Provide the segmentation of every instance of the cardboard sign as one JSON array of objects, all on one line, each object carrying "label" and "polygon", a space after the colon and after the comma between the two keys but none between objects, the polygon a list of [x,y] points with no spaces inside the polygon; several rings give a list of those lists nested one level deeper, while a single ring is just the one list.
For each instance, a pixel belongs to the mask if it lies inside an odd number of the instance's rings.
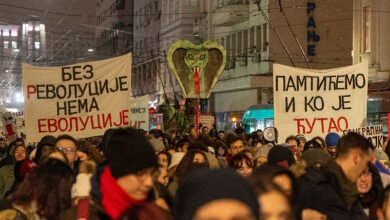
[{"label": "cardboard sign", "polygon": [[149,103],[149,97],[150,96],[146,95],[141,97],[130,100],[130,118],[132,122],[131,126],[140,129],[147,131],[149,130],[149,107],[148,109]]},{"label": "cardboard sign", "polygon": [[318,136],[324,137],[330,132],[336,132],[342,135],[342,131],[351,128],[365,126],[367,103],[368,71],[368,63],[362,63],[357,65],[327,70],[313,70],[297,68],[276,64],[273,67],[274,72],[273,76],[274,86],[274,109],[275,125],[279,132],[279,138],[280,142],[284,142],[285,138],[290,135],[302,134],[308,139]]},{"label": "cardboard sign", "polygon": [[345,134],[349,132],[353,132],[358,133],[362,135],[368,139],[374,146],[376,148],[383,148],[384,143],[384,139],[382,129],[382,125],[373,125],[375,126],[371,126],[356,128],[351,128],[343,131],[343,134]]},{"label": "cardboard sign", "polygon": [[213,127],[213,124],[215,124],[215,120],[214,116],[210,115],[200,115],[199,122],[201,124],[204,126],[207,126],[209,129],[210,131]]},{"label": "cardboard sign", "polygon": [[23,86],[25,101],[26,137],[28,142],[38,142],[44,135],[57,135],[66,133],[76,138],[81,138],[101,135],[109,128],[129,126],[131,123],[129,115],[131,84],[131,54],[125,55],[105,60],[87,62],[64,66],[52,67],[39,67],[26,64],[22,65],[23,75]]}]

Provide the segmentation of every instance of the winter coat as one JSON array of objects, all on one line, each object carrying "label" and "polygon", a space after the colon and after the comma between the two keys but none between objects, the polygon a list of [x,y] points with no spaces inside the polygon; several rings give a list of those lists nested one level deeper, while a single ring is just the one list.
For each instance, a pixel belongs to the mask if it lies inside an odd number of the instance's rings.
[{"label": "winter coat", "polygon": [[14,170],[14,165],[7,165],[1,168],[0,169],[0,199],[4,198],[5,194],[10,190],[13,184],[15,179]]},{"label": "winter coat", "polygon": [[303,209],[314,209],[326,215],[328,220],[353,220],[368,219],[363,210],[363,207],[358,199],[354,202],[350,208],[348,208],[346,201],[342,194],[338,180],[335,174],[329,170],[328,170],[326,166],[319,168],[309,168],[306,173],[300,177],[299,182],[298,205],[297,203],[298,211],[298,219]]}]

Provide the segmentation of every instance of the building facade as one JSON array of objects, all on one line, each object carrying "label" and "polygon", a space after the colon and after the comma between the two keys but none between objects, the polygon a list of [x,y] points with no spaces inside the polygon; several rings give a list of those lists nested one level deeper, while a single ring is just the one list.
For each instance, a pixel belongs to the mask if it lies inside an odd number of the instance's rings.
[{"label": "building facade", "polygon": [[149,94],[151,100],[155,100],[162,93],[161,88],[162,90],[161,84],[159,79],[160,75],[160,70],[159,68],[163,58],[160,53],[160,40],[161,18],[161,1],[150,0],[146,1],[142,0],[135,0],[134,5],[134,32],[133,43],[134,47],[133,54],[132,89],[134,96],[139,96]]},{"label": "building facade", "polygon": [[[212,39],[221,43],[227,49],[227,64],[211,96],[212,107],[211,111],[215,113],[218,129],[230,130],[237,126],[245,110],[256,104],[273,104],[272,81],[272,65],[276,63],[305,68],[322,69],[344,66],[352,64],[352,0],[334,1],[321,1],[315,0],[309,1],[293,0],[281,1],[281,6],[278,1],[260,1],[260,8],[256,1],[242,0],[217,0],[208,2],[207,7],[208,11],[206,16],[200,15],[201,24],[206,24],[207,39]],[[305,61],[307,55],[309,66]],[[332,10],[339,7],[343,10]],[[301,51],[300,46],[305,54],[305,57]],[[194,22],[195,26],[199,22]]]},{"label": "building facade", "polygon": [[369,91],[368,95],[369,99],[368,105],[368,115],[367,122],[370,124],[384,124],[384,132],[387,133],[388,115],[390,111],[390,44],[388,37],[390,34],[390,28],[389,24],[390,20],[388,13],[390,9],[390,2],[386,1],[372,0],[358,0],[353,2],[353,63],[367,62],[369,66]]},{"label": "building facade", "polygon": [[109,57],[121,55],[127,53],[131,51],[133,47],[133,18],[134,0],[97,0],[95,5],[96,5],[96,27],[95,31],[96,37],[96,47],[97,53],[99,57]]}]

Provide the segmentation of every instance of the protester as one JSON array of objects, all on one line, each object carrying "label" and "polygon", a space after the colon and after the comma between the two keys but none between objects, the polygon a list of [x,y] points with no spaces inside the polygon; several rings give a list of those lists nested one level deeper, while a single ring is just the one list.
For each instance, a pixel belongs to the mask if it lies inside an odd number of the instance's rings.
[{"label": "protester", "polygon": [[291,208],[288,198],[280,188],[279,186],[271,182],[261,182],[254,186],[257,194],[260,208],[260,219],[270,219],[285,220],[289,220],[293,219],[293,211]]},{"label": "protester", "polygon": [[[187,152],[182,159],[179,164],[178,164],[173,176],[172,175],[172,180],[168,186],[168,190],[171,196],[174,197],[176,193],[179,184],[182,179],[190,173],[199,168],[209,168],[209,162],[207,159],[206,155],[203,151],[196,149],[194,149]],[[205,166],[197,166],[193,164],[202,164]]]},{"label": "protester", "polygon": [[230,166],[241,175],[244,177],[249,177],[251,174],[254,167],[253,161],[245,154],[246,153],[241,152],[232,157],[232,158]]},{"label": "protester", "polygon": [[89,160],[89,161],[93,161],[97,164],[99,164],[103,163],[104,159],[95,146],[91,143],[87,141],[79,141],[79,145],[77,151],[77,156],[81,163],[82,162]]},{"label": "protester", "polygon": [[230,170],[220,169],[215,169],[213,170],[205,170],[194,173],[183,180],[177,191],[176,201],[173,213],[175,220],[208,219],[239,219],[254,220],[259,218],[259,207],[255,192],[251,186],[238,174]]},{"label": "protester", "polygon": [[35,158],[34,156],[34,161],[37,165],[39,163],[41,156],[41,155],[45,154],[46,151],[50,148],[54,148],[55,143],[56,139],[54,136],[50,135],[47,135],[42,138],[41,139],[37,145],[36,149]]},{"label": "protester", "polygon": [[376,219],[377,212],[380,206],[380,202],[383,198],[383,191],[384,191],[383,187],[379,173],[376,168],[372,163],[368,163],[368,167],[366,169],[359,178],[356,183],[357,189],[360,194],[360,200],[365,212],[369,219]]},{"label": "protester", "polygon": [[271,144],[265,144],[260,146],[259,146],[254,149],[254,162],[256,167],[258,167],[268,162],[268,156],[270,149],[274,146]]},{"label": "protester", "polygon": [[162,151],[157,154],[158,162],[158,164],[164,167],[166,168],[164,169],[168,169],[169,165],[170,167],[171,162],[171,158],[172,158],[171,154],[169,154],[169,153],[165,151]]},{"label": "protester", "polygon": [[356,186],[356,182],[362,174],[366,168],[368,163],[372,160],[372,144],[365,138],[358,134],[351,132],[341,138],[337,146],[337,156],[335,160],[331,160],[324,166],[319,169],[313,168],[309,168],[304,175],[300,177],[299,182],[298,206],[300,211],[297,213],[304,219],[308,219],[305,213],[305,209],[315,210],[316,214],[323,215],[331,219],[366,219],[367,217],[363,210],[362,206],[358,200],[359,196]]},{"label": "protester", "polygon": [[297,161],[295,161],[293,153],[291,152],[289,148],[279,145],[278,146],[272,147],[269,152],[268,157],[268,163],[272,165],[276,165],[285,167],[287,168],[293,165]]},{"label": "protester", "polygon": [[[91,196],[92,202],[87,214],[92,219],[96,219],[105,218],[118,219],[122,213],[133,206],[137,205],[141,206],[147,203],[148,194],[153,187],[153,176],[158,167],[157,158],[153,148],[142,133],[132,128],[120,129],[115,129],[108,140],[107,145],[107,152],[106,156],[109,162],[108,166],[100,173],[97,173],[91,180],[92,189],[91,190]],[[72,208],[65,213],[64,219],[76,219],[77,213],[77,208]]]},{"label": "protester", "polygon": [[55,147],[61,151],[63,151],[67,157],[69,164],[69,165],[77,175],[78,172],[78,168],[77,157],[78,157],[77,152],[79,146],[79,142],[76,139],[69,135],[61,135],[57,137],[55,143]]},{"label": "protester", "polygon": [[335,158],[337,153],[337,149],[336,147],[339,141],[340,141],[340,137],[337,133],[333,132],[332,132],[328,134],[327,135],[325,139],[326,144],[327,148],[328,151],[331,157]]},{"label": "protester", "polygon": [[306,140],[305,136],[301,134],[299,135],[296,136],[296,137],[298,141],[298,148],[301,154],[303,152],[304,148],[305,145],[307,141]]},{"label": "protester", "polygon": [[14,155],[13,156],[11,164],[6,165],[0,168],[0,198],[4,198],[5,194],[10,190],[15,180],[15,176],[14,171],[15,166],[18,161],[22,161],[26,159],[27,157],[27,151],[26,147],[22,144],[19,144],[21,145],[17,145],[14,149],[14,152],[10,155]]},{"label": "protester", "polygon": [[73,173],[69,166],[60,161],[55,159],[52,159],[47,161],[44,165],[38,167],[29,173],[19,185],[14,193],[12,193],[9,198],[9,203],[3,200],[2,209],[0,212],[0,219],[59,219],[59,217],[65,210],[71,206],[71,197],[70,199],[71,188],[74,178]]},{"label": "protester", "polygon": [[233,134],[228,134],[228,135],[226,138],[227,145],[229,150],[229,154],[230,152],[231,156],[233,156],[237,154],[243,150],[244,150],[244,140],[240,136]]},{"label": "protester", "polygon": [[291,171],[284,167],[280,166],[265,164],[253,170],[251,177],[250,175],[250,180],[254,186],[261,185],[266,185],[270,183],[276,184],[285,194],[288,198],[289,203],[292,205],[296,203],[297,195],[299,186],[298,181],[295,177]]},{"label": "protester", "polygon": [[[303,151],[304,152],[309,149],[314,148],[318,148],[324,151],[325,152],[323,149],[323,148],[319,142],[313,139],[305,143]],[[327,153],[327,150],[326,153],[328,154],[330,153]]]}]

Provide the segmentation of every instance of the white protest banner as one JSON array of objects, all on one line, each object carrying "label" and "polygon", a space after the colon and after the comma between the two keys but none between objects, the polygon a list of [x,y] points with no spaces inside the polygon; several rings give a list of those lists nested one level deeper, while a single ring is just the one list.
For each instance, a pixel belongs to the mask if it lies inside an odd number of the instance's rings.
[{"label": "white protest banner", "polygon": [[345,134],[349,132],[353,132],[358,133],[362,135],[368,139],[371,142],[375,148],[383,148],[384,142],[383,134],[382,129],[382,125],[375,125],[371,126],[368,126],[356,128],[350,128],[346,130],[343,131],[343,134]]},{"label": "white protest banner", "polygon": [[149,130],[149,107],[148,109],[149,103],[149,97],[150,96],[147,95],[133,99],[130,100],[130,119],[131,121],[130,126],[133,127],[147,131]]},{"label": "white protest banner", "polygon": [[284,142],[285,138],[290,135],[303,134],[308,139],[318,136],[324,137],[330,132],[336,132],[341,134],[344,129],[360,127],[365,125],[367,102],[368,72],[368,63],[361,63],[356,65],[334,69],[322,70],[314,70],[295,68],[278,64],[273,64],[274,108],[275,126],[278,130],[279,134],[279,142]]},{"label": "white protest banner", "polygon": [[76,138],[81,138],[101,135],[109,128],[129,126],[129,115],[131,84],[131,53],[121,56],[104,60],[87,62],[70,65],[54,67],[39,67],[26,64],[22,65],[23,75],[23,88],[25,96],[25,109],[26,137],[28,142],[37,142],[45,135],[49,135],[69,134]]}]

